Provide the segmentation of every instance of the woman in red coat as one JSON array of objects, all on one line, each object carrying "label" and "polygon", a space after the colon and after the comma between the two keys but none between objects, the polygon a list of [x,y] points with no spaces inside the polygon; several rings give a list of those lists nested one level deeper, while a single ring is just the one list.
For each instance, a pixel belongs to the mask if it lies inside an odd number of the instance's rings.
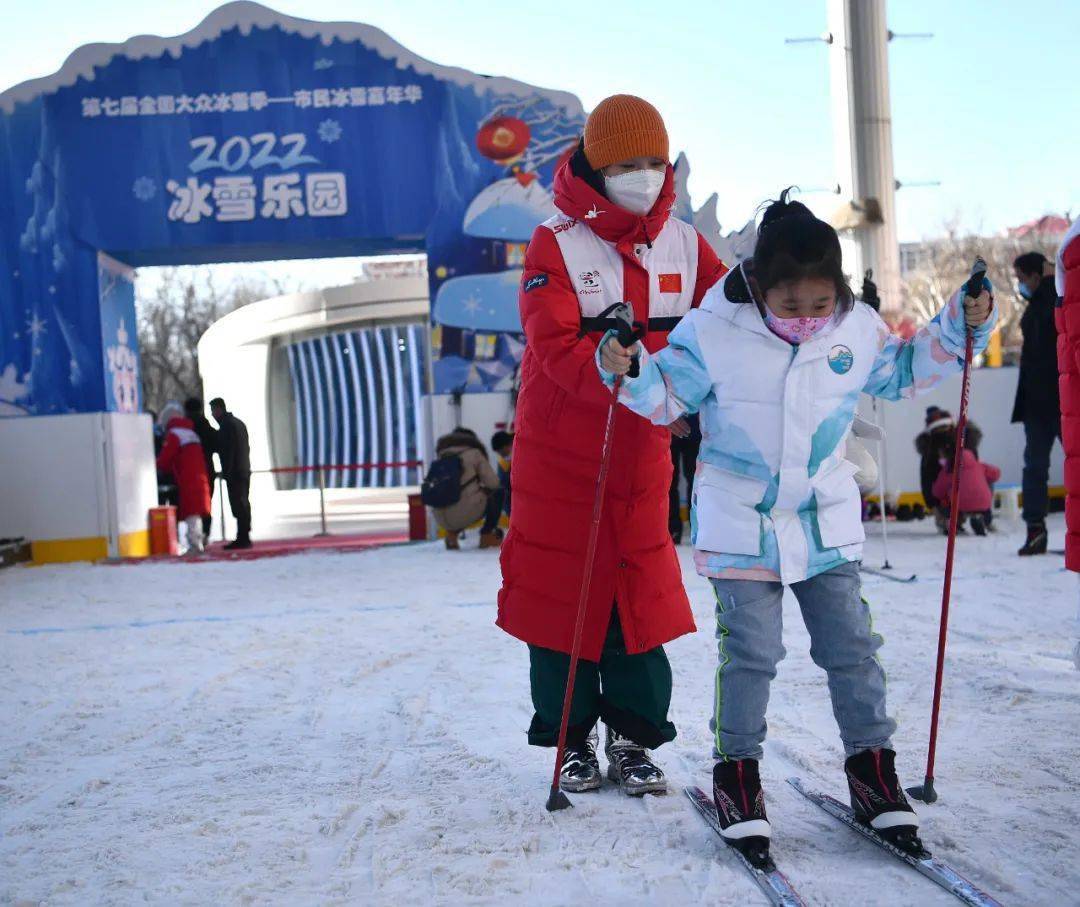
[{"label": "woman in red coat", "polygon": [[[555,746],[559,726],[606,421],[611,395],[599,379],[594,359],[597,343],[610,326],[609,308],[623,301],[632,305],[649,351],[665,346],[667,333],[726,271],[695,228],[670,217],[675,199],[667,133],[658,111],[639,97],[616,95],[601,102],[589,117],[579,149],[558,167],[554,181],[557,215],[536,229],[527,252],[519,299],[526,342],[515,425],[514,506],[501,557],[503,578],[497,624],[529,645],[534,714],[528,740],[537,746]],[[671,465],[668,432],[619,407],[603,512],[572,706],[562,785],[569,791],[595,790],[601,783],[593,730],[599,717],[607,724],[608,775],[630,794],[666,789],[666,781],[646,751],[674,738],[676,730],[667,717],[672,677],[662,644],[695,629],[667,523]]]},{"label": "woman in red coat", "polygon": [[203,519],[211,514],[211,497],[205,457],[199,437],[195,432],[193,423],[176,404],[167,404],[159,418],[159,423],[166,426],[165,440],[157,459],[157,471],[173,474],[177,482],[179,499],[178,518],[187,523],[189,554],[204,551]]},{"label": "woman in red coat", "polygon": [[[1066,490],[1066,568],[1080,573],[1080,219],[1077,219],[1064,237],[1057,256],[1056,287],[1061,303],[1056,312],[1062,439],[1065,455],[1064,475]],[[1074,646],[1074,662],[1080,671],[1080,640]]]}]

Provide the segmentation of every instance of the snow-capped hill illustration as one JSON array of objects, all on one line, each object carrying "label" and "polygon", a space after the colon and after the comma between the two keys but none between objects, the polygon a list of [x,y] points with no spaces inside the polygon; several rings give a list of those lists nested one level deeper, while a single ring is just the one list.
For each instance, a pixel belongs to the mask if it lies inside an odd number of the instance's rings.
[{"label": "snow-capped hill illustration", "polygon": [[522,275],[520,268],[501,272],[465,276],[449,279],[439,288],[433,307],[433,319],[437,324],[485,332],[518,332],[522,331],[518,301],[518,291]]},{"label": "snow-capped hill illustration", "polygon": [[470,236],[514,242],[527,242],[538,225],[556,213],[552,194],[536,179],[526,180],[519,176],[513,176],[496,181],[479,192],[466,210],[463,221],[463,231]]},{"label": "snow-capped hill illustration", "polygon": [[30,374],[25,374],[20,381],[15,364],[11,363],[6,366],[0,374],[0,417],[29,415],[29,410],[18,402],[29,397],[30,391]]},{"label": "snow-capped hill illustration", "polygon": [[674,172],[675,203],[674,214],[677,218],[687,223],[694,223],[694,216],[688,185],[688,180],[690,173],[690,166],[685,153],[680,152],[673,166]]},{"label": "snow-capped hill illustration", "polygon": [[711,246],[721,260],[730,267],[751,256],[756,242],[757,234],[755,219],[751,218],[741,229],[725,235],[721,235],[717,212],[718,195],[714,192],[693,216],[692,224]]},{"label": "snow-capped hill illustration", "polygon": [[96,43],[80,47],[68,56],[60,70],[51,75],[26,81],[0,93],[0,110],[10,113],[17,104],[74,84],[81,78],[93,82],[98,71],[119,55],[135,61],[149,57],[156,58],[166,54],[178,58],[185,49],[197,47],[235,29],[246,35],[253,29],[279,29],[286,33],[319,39],[326,48],[337,42],[360,42],[401,69],[410,68],[416,72],[472,89],[478,96],[513,94],[540,94],[556,108],[578,116],[583,114],[579,99],[569,92],[541,89],[510,78],[479,75],[457,67],[436,64],[408,50],[380,29],[370,25],[352,22],[321,22],[285,15],[251,0],[235,0],[211,12],[194,28],[180,35],[168,37],[145,35],[134,37],[122,43]]}]

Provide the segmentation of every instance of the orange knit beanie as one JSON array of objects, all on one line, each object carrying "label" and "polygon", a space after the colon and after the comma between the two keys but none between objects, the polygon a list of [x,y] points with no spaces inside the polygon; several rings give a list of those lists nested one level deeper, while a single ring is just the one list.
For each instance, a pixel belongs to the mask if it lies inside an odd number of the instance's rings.
[{"label": "orange knit beanie", "polygon": [[669,141],[664,123],[658,111],[650,103],[636,96],[621,94],[609,97],[600,102],[587,118],[584,134],[584,151],[589,164],[596,170],[621,161],[640,156],[653,156],[667,161],[669,157]]}]

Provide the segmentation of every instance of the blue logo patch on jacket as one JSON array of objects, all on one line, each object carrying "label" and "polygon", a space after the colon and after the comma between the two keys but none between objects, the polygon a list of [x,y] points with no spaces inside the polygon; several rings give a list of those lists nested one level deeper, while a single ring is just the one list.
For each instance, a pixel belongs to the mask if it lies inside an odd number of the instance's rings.
[{"label": "blue logo patch on jacket", "polygon": [[545,286],[548,281],[548,274],[540,273],[530,278],[524,283],[523,288],[524,292],[527,293],[536,288]]},{"label": "blue logo patch on jacket", "polygon": [[853,365],[854,359],[852,351],[847,346],[841,345],[837,345],[832,348],[828,357],[828,362],[829,366],[835,374],[842,375],[850,371]]}]

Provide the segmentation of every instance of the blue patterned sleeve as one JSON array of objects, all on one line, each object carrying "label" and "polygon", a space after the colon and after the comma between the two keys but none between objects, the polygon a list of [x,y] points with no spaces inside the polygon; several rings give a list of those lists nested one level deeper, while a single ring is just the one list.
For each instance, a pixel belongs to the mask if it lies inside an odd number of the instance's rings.
[{"label": "blue patterned sleeve", "polygon": [[[964,317],[964,289],[960,288],[931,322],[907,341],[894,336],[885,323],[877,318],[878,353],[863,392],[889,400],[911,398],[932,388],[945,378],[962,370],[966,343],[966,329]],[[988,321],[974,330],[974,350],[977,355],[985,349],[997,318],[997,309],[995,304]],[[993,291],[990,283],[984,278],[984,288]]]},{"label": "blue patterned sleeve", "polygon": [[[652,355],[642,345],[640,355],[640,375],[636,378],[625,378],[620,389],[620,402],[636,413],[659,425],[667,425],[686,414],[696,412],[701,403],[711,392],[713,384],[699,346],[695,321],[704,314],[699,310],[691,310],[669,334],[667,347]],[[596,362],[602,379],[608,387],[614,387],[615,375],[604,370],[599,353],[607,341],[616,334],[612,331],[604,337],[597,349]]]}]

